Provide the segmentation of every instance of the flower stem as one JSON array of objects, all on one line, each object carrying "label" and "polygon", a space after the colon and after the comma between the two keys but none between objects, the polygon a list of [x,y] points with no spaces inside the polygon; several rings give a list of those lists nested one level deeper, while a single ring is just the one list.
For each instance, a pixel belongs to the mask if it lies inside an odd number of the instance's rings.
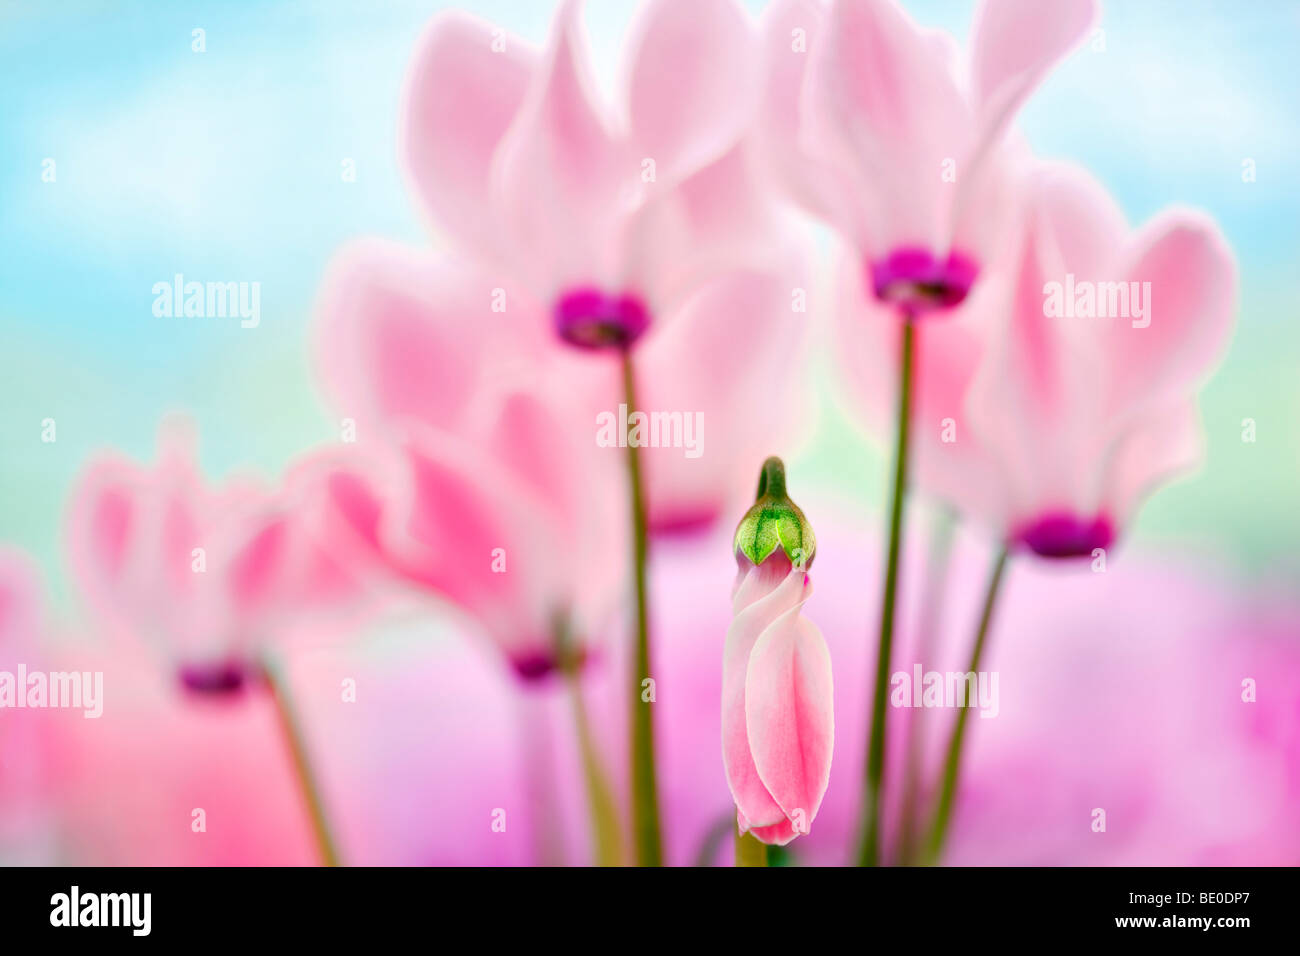
[{"label": "flower stem", "polygon": [[269,655],[263,659],[261,670],[275,707],[281,728],[302,793],[318,848],[322,865],[330,867],[340,866],[340,862],[322,801],[318,784],[307,751],[300,724],[289,694],[287,679],[278,662]]},{"label": "flower stem", "polygon": [[[915,660],[923,664],[935,656],[939,631],[942,625],[943,596],[947,588],[952,545],[957,519],[954,512],[942,507],[933,517],[925,581],[921,595],[921,607]],[[901,809],[899,864],[906,865],[913,863],[920,834],[917,832],[922,800],[922,770],[928,713],[922,708],[909,716]]]},{"label": "flower stem", "polygon": [[[958,779],[965,726],[971,701],[967,700],[966,705],[958,709],[947,752],[940,793],[927,839],[924,859],[927,864],[937,863],[942,850],[948,827]],[[972,651],[968,672],[978,675],[981,657],[988,633],[1008,557],[1008,550],[1004,545],[999,552],[990,576],[977,633]]]},{"label": "flower stem", "polygon": [[888,680],[895,620],[895,610],[901,548],[903,505],[906,484],[912,392],[915,329],[910,315],[904,315],[899,380],[897,433],[894,480],[892,492],[890,534],[882,608],[869,745],[866,767],[866,794],[863,829],[858,862],[860,866],[876,866],[880,859],[880,836],[881,800],[884,771],[886,707]]},{"label": "flower stem", "polygon": [[571,699],[591,819],[592,837],[596,866],[622,866],[622,842],[616,803],[591,729],[582,685],[579,659],[570,646],[566,625],[562,625],[557,636],[557,645],[560,649],[560,658]]},{"label": "flower stem", "polygon": [[740,833],[738,828],[735,828],[735,867],[768,867],[768,847],[749,833]]},{"label": "flower stem", "polygon": [[[642,701],[642,682],[650,676],[650,661],[647,586],[648,527],[640,460],[637,448],[629,442],[627,450],[633,536],[633,555],[636,601],[636,645],[632,664],[630,754],[633,831],[637,865],[662,866],[662,854],[655,763],[653,715],[651,703]],[[633,361],[629,350],[622,353],[624,396],[630,414],[637,410]]]}]

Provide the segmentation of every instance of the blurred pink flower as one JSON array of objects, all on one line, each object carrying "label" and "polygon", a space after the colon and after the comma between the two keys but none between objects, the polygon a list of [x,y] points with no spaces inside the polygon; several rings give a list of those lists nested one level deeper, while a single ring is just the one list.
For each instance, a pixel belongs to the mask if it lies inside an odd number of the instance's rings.
[{"label": "blurred pink flower", "polygon": [[[926,427],[934,434],[917,452],[924,482],[1000,534],[1045,556],[1086,555],[1111,545],[1145,495],[1200,460],[1203,445],[1194,394],[1224,352],[1233,324],[1235,272],[1232,256],[1216,226],[1206,216],[1184,211],[1163,212],[1134,234],[1106,190],[1079,169],[1044,163],[1029,175],[1026,187],[1028,210],[1013,272],[990,280],[990,290],[967,306],[991,333],[978,367],[949,358],[966,346],[967,321],[932,330],[924,344],[933,346],[926,374],[947,378],[944,389],[927,390]],[[948,416],[961,431],[954,441],[943,440],[941,422]]]},{"label": "blurred pink flower", "polygon": [[558,426],[552,412],[564,402],[559,395],[544,403],[535,393],[506,390],[489,403],[481,393],[454,430],[415,423],[381,441],[360,443],[354,455],[336,455],[325,483],[334,511],[378,565],[425,593],[442,597],[468,614],[523,678],[540,677],[559,665],[557,641],[562,628],[580,649],[602,637],[625,577],[625,538],[616,478],[600,478],[601,469],[615,464]]},{"label": "blurred pink flower", "polygon": [[[516,390],[555,388],[572,399],[558,425],[586,441],[601,414],[619,415],[620,365],[608,352],[635,345],[639,409],[691,418],[693,447],[642,447],[650,523],[660,531],[706,523],[719,515],[757,467],[774,437],[796,425],[803,409],[795,381],[802,338],[802,254],[760,180],[744,138],[757,105],[755,30],[733,0],[654,0],[644,8],[630,44],[624,101],[616,111],[601,104],[588,71],[577,2],[563,3],[545,52],[457,12],[436,17],[420,43],[407,85],[400,142],[413,192],[455,254],[435,255],[372,239],[351,245],[332,265],[322,298],[321,367],[327,386],[351,415],[370,415],[371,432],[415,420],[458,431],[462,416],[483,392],[508,381]],[[737,426],[741,417],[766,421],[764,431]],[[607,474],[622,487],[621,476],[600,468],[587,483]]]},{"label": "blurred pink flower", "polygon": [[1014,197],[1006,133],[1017,110],[1054,64],[1081,39],[1095,17],[1095,0],[1066,0],[1048,5],[1030,0],[983,0],[975,14],[968,71],[959,75],[951,37],[919,28],[893,0],[777,0],[765,15],[765,107],[760,128],[765,154],[798,202],[829,223],[853,248],[860,279],[874,296],[914,316],[960,304],[982,273],[998,260],[1011,222]]},{"label": "blurred pink flower", "polygon": [[770,261],[778,250],[765,243],[767,206],[749,183],[748,157],[738,147],[756,108],[757,66],[753,28],[734,0],[654,0],[646,5],[629,46],[625,92],[619,110],[609,110],[597,96],[580,31],[580,2],[563,0],[547,49],[539,54],[515,38],[456,12],[436,19],[420,44],[408,82],[401,139],[411,183],[435,225],[447,230],[454,242],[541,306],[548,333],[583,349],[628,344],[668,317],[690,292],[733,262]]},{"label": "blurred pink flower", "polygon": [[158,460],[146,468],[110,453],[85,466],[72,491],[66,530],[71,566],[85,597],[108,630],[128,633],[172,659],[182,684],[196,691],[237,690],[257,668],[261,649],[306,615],[335,616],[362,596],[362,582],[351,574],[346,559],[315,533],[316,509],[308,502],[309,470],[302,470],[280,491],[272,493],[247,480],[233,480],[216,489],[206,484],[195,463],[194,429],[187,421],[172,419],[160,427]]},{"label": "blurred pink flower", "polygon": [[724,654],[722,697],[723,760],[741,832],[750,832],[763,843],[783,845],[808,830],[821,804],[830,774],[834,732],[831,663],[824,639],[817,627],[799,613],[812,592],[807,572],[793,566],[782,550],[756,565],[743,566],[733,593],[734,618],[727,632]]}]

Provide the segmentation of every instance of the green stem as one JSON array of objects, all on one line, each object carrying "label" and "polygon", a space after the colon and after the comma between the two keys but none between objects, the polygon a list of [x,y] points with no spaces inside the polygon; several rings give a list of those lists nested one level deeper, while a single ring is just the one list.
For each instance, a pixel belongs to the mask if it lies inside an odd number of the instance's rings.
[{"label": "green stem", "polygon": [[862,837],[858,861],[860,866],[876,866],[880,859],[880,837],[881,797],[884,771],[886,707],[889,671],[894,630],[896,597],[901,548],[903,505],[906,484],[912,392],[915,329],[910,316],[904,316],[899,377],[898,413],[894,479],[892,493],[890,535],[883,597],[869,746],[866,767],[866,794]]},{"label": "green stem", "polygon": [[[637,448],[628,442],[628,460],[636,601],[636,644],[632,667],[630,760],[634,842],[637,864],[643,866],[662,866],[661,837],[655,766],[653,714],[651,703],[642,701],[642,681],[650,676],[650,661],[647,586],[648,529],[640,460]],[[630,351],[624,351],[622,357],[624,397],[630,414],[637,410],[633,362]]]},{"label": "green stem", "polygon": [[[925,583],[922,591],[916,660],[922,664],[934,658],[950,564],[951,550],[957,519],[952,511],[943,508],[934,515],[929,545]],[[908,865],[914,862],[918,839],[918,818],[921,814],[922,770],[928,715],[923,708],[912,715],[908,725],[903,791],[901,808],[899,864]]]},{"label": "green stem", "polygon": [[287,680],[277,661],[268,656],[262,661],[262,674],[273,700],[283,735],[290,753],[295,772],[307,810],[323,866],[333,867],[341,865],[323,805],[318,784],[308,754],[300,723],[290,697]]},{"label": "green stem", "polygon": [[735,867],[768,867],[768,847],[748,833],[741,834],[736,828],[735,849]]},{"label": "green stem", "polygon": [[[562,659],[571,699],[591,819],[592,835],[596,866],[613,867],[622,866],[622,843],[616,803],[590,725],[577,660],[567,653]],[[561,645],[568,643],[565,639],[560,638]]]},{"label": "green stem", "polygon": [[[947,752],[940,793],[925,847],[925,862],[929,864],[938,863],[949,824],[959,773],[965,726],[971,701],[967,700],[966,705],[958,709]],[[967,672],[978,675],[980,662],[1008,557],[1008,550],[1004,545],[999,552],[990,576],[977,633]]]}]

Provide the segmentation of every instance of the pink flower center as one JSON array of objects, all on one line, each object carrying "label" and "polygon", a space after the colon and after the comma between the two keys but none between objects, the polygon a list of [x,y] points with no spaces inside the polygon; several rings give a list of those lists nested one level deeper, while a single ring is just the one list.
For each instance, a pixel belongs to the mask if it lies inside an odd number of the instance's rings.
[{"label": "pink flower center", "polygon": [[1107,549],[1114,541],[1114,530],[1109,518],[1103,514],[1091,519],[1084,519],[1069,513],[1059,512],[1047,514],[1021,527],[1013,533],[1012,538],[1028,547],[1040,556],[1052,558],[1089,557],[1096,548]]},{"label": "pink flower center", "polygon": [[953,251],[944,259],[937,259],[929,250],[919,247],[905,247],[894,250],[886,258],[870,263],[871,291],[882,301],[897,305],[912,316],[953,307],[961,303],[970,291],[978,273],[978,267],[974,260],[960,252]]},{"label": "pink flower center", "polygon": [[638,297],[630,294],[611,295],[594,288],[582,288],[565,293],[559,298],[554,307],[554,320],[557,333],[561,339],[576,347],[591,350],[628,349],[650,325],[649,312]]}]

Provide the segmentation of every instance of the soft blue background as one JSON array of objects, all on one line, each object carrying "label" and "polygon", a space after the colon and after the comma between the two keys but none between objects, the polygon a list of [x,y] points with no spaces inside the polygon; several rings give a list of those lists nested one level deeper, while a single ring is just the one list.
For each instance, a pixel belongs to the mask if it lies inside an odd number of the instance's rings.
[{"label": "soft blue background", "polygon": [[[137,3],[4,3],[0,14],[0,383],[0,449],[0,537],[29,549],[43,564],[57,593],[66,593],[59,525],[68,483],[89,451],[108,444],[148,458],[159,416],[173,407],[191,410],[201,425],[203,464],[215,474],[246,465],[271,474],[298,451],[335,435],[304,348],[317,284],[333,250],[364,232],[424,241],[397,165],[395,135],[399,94],[414,40],[431,14],[443,6],[465,7],[536,43],[545,39],[552,3],[467,0],[457,4],[391,2]],[[1143,513],[1142,535],[1200,542],[1250,572],[1300,581],[1296,555],[1300,341],[1295,291],[1300,253],[1298,152],[1300,4],[1273,0],[1249,3],[1113,0],[1104,13],[1104,53],[1085,46],[1055,73],[1022,114],[1021,126],[1038,152],[1084,162],[1114,191],[1134,222],[1178,201],[1202,207],[1217,217],[1238,255],[1242,273],[1241,322],[1229,360],[1204,396],[1211,457],[1202,475],[1162,492]],[[179,272],[198,280],[261,281],[263,322],[257,330],[240,329],[237,320],[154,318],[152,285]],[[594,0],[586,13],[598,70],[611,86],[633,2]],[[817,453],[826,468],[856,474],[861,462],[879,462],[828,414]],[[918,21],[967,35],[971,2],[907,2]],[[1258,420],[1258,444],[1242,445],[1239,422],[1246,416]],[[58,442],[41,444],[40,421],[57,419]],[[206,53],[191,52],[191,29],[206,29]],[[40,181],[44,158],[57,161],[57,183]],[[340,179],[343,158],[356,160],[357,182]],[[1242,183],[1244,158],[1256,160],[1258,181]]]}]

